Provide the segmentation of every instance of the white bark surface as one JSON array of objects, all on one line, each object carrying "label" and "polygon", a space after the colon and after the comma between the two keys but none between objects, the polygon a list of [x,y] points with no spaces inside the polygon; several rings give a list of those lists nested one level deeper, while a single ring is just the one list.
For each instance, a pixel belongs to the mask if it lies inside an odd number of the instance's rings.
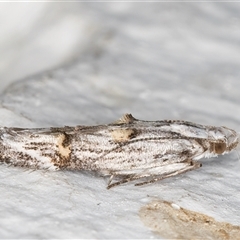
[{"label": "white bark surface", "polygon": [[[239,131],[240,116],[240,73],[239,69],[240,59],[240,3],[135,3],[1,3],[0,40],[0,86],[2,90],[0,110],[0,126],[41,127],[71,125],[92,125],[111,122],[118,119],[124,113],[132,113],[134,117],[145,120],[178,119],[186,120],[208,125],[225,126]],[[0,238],[158,238],[158,236],[143,224],[138,214],[140,208],[155,198],[170,201],[182,207],[208,215],[218,220],[240,225],[239,207],[240,203],[240,164],[237,152],[217,158],[203,160],[201,169],[146,186],[136,187],[130,184],[106,190],[107,180],[86,172],[59,172],[33,171],[0,165]]]}]

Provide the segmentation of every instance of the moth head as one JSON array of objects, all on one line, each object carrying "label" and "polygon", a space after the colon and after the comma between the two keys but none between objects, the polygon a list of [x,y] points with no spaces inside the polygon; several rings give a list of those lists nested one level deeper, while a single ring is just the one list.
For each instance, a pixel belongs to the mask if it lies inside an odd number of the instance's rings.
[{"label": "moth head", "polygon": [[210,142],[210,152],[212,152],[216,154],[223,154],[227,153],[236,148],[239,142],[238,134],[233,130],[226,127],[219,127],[221,128],[217,128],[210,132],[212,139]]}]

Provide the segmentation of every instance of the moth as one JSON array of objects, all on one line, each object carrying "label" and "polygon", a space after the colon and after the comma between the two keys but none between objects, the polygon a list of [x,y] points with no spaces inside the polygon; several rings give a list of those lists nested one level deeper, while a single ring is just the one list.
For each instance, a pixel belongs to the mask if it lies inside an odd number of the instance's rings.
[{"label": "moth", "polygon": [[144,121],[136,119],[130,114],[125,114],[117,121],[107,125],[89,126],[83,126],[55,128],[38,128],[34,129],[12,128],[4,127],[0,128],[0,161],[11,165],[37,169],[62,170],[81,170],[94,171],[105,176],[109,176],[108,189],[115,186],[132,181],[136,181],[137,186],[158,181],[170,177],[198,168],[202,165],[197,160],[216,156],[227,153],[236,148],[238,144],[238,136],[235,131],[226,127],[222,127],[206,126],[185,121],[174,120],[154,121]]}]

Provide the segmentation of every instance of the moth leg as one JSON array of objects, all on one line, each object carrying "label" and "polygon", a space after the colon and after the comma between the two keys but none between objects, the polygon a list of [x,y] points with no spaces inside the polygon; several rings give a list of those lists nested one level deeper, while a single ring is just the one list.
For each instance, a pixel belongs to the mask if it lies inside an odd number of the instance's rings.
[{"label": "moth leg", "polygon": [[108,183],[107,189],[109,189],[116,186],[132,181],[136,179],[138,178],[135,178],[135,175],[132,175],[124,177],[122,180],[112,183],[111,183],[115,175],[111,175]]},{"label": "moth leg", "polygon": [[[107,189],[108,189],[115,186],[131,181],[136,180],[134,179],[142,178],[143,174],[142,169],[136,169],[134,170],[123,170],[111,172],[110,172],[106,175],[110,175],[108,183],[108,185]],[[116,182],[112,183],[112,182],[115,177],[120,179],[116,179]],[[149,174],[145,175],[148,176],[149,176]]]},{"label": "moth leg", "polygon": [[202,164],[194,161],[191,161],[190,164],[192,164],[182,169],[178,170],[175,171],[165,175],[156,177],[157,178],[152,178],[151,180],[143,182],[137,183],[136,182],[135,186],[139,186],[147,184],[153,183],[157,181],[159,181],[163,179],[178,175],[186,172],[192,170],[196,169],[202,166]]},{"label": "moth leg", "polygon": [[200,167],[201,167],[201,163],[196,162],[191,160],[188,160],[188,165],[181,169],[176,170],[168,173],[164,175],[159,176],[158,174],[152,173],[151,173],[150,169],[144,169],[146,170],[142,172],[137,174],[126,174],[124,177],[122,174],[122,179],[113,183],[111,183],[114,177],[117,176],[121,176],[121,174],[117,173],[111,175],[108,184],[107,189],[109,189],[116,186],[132,181],[134,181],[143,178],[148,178],[156,176],[155,178],[152,178],[148,181],[137,183],[136,182],[135,186],[141,186],[141,185],[153,183],[160,180],[170,177],[175,176],[179,174],[184,173],[188,171],[196,169]]},{"label": "moth leg", "polygon": [[115,175],[113,174],[112,174],[109,179],[108,184],[108,186],[112,184],[111,183]]},{"label": "moth leg", "polygon": [[[109,189],[116,186],[123,184],[128,182],[137,180],[141,178],[149,177],[150,175],[149,173],[141,172],[142,173],[134,174],[129,174],[124,176],[119,174],[119,173],[117,174],[113,174],[110,176],[108,184],[107,189]],[[122,178],[122,179],[113,183],[111,183],[114,177],[118,176],[116,177],[121,176]]]}]

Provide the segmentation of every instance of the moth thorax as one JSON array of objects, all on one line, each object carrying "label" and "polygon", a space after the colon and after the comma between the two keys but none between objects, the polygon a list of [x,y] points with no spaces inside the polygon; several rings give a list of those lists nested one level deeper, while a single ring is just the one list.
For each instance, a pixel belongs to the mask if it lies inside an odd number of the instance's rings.
[{"label": "moth thorax", "polygon": [[227,146],[225,142],[211,142],[210,145],[210,152],[212,152],[218,154],[222,154],[227,150]]}]

